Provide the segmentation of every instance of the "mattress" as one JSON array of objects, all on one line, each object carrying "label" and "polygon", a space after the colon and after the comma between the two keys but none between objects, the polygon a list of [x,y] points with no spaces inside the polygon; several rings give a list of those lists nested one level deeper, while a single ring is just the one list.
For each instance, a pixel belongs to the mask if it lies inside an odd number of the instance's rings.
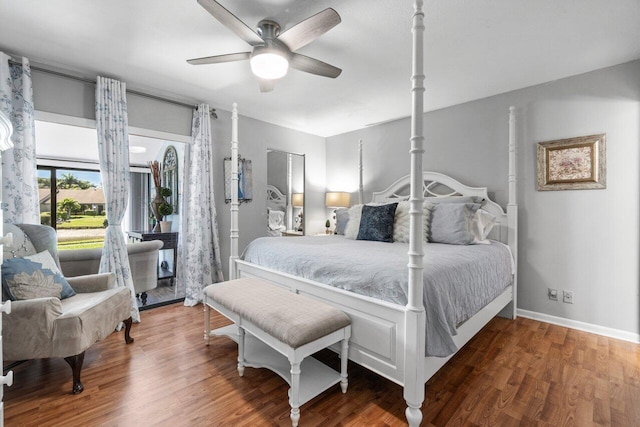
[{"label": "mattress", "polygon": [[[300,237],[268,237],[256,239],[248,245],[242,257],[245,261],[362,295],[405,306],[408,299],[408,244],[350,240],[340,236],[304,236]],[[492,241],[490,245],[453,245],[430,243],[424,245],[424,301],[427,319],[427,355],[444,357],[454,353],[457,349],[451,337],[456,334],[456,328],[503,292],[513,281],[513,260],[508,247],[501,243]]]}]

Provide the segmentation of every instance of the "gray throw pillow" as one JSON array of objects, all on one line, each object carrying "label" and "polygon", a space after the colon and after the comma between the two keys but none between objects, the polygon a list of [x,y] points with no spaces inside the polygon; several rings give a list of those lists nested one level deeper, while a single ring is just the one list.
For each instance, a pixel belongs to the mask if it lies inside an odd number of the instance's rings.
[{"label": "gray throw pillow", "polygon": [[395,211],[398,203],[393,203],[377,206],[363,205],[360,224],[357,240],[365,240],[385,242],[393,242],[393,230]]},{"label": "gray throw pillow", "polygon": [[430,225],[428,234],[429,242],[462,245],[468,245],[474,243],[474,235],[471,228],[472,221],[475,213],[479,208],[481,204],[473,203],[441,203],[431,206],[431,212]]}]

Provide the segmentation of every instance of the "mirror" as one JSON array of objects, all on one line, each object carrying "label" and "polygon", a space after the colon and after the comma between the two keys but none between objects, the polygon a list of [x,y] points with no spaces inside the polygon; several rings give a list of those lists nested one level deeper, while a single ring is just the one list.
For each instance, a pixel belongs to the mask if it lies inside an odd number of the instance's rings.
[{"label": "mirror", "polygon": [[171,189],[171,195],[165,198],[168,204],[173,205],[173,213],[177,214],[179,209],[178,198],[178,158],[176,149],[173,145],[166,148],[163,158],[162,167],[162,186]]},{"label": "mirror", "polygon": [[304,215],[304,206],[305,158],[304,154],[297,154],[271,149],[267,149],[267,236],[300,236],[305,234]]}]

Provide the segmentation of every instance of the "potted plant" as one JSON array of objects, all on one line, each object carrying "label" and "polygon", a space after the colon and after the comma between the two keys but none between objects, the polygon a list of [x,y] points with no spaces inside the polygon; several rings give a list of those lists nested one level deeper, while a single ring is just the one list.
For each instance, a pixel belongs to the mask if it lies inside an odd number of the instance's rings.
[{"label": "potted plant", "polygon": [[331,223],[329,219],[327,219],[325,223],[326,233],[327,234],[331,234],[330,227],[331,227]]},{"label": "potted plant", "polygon": [[[174,210],[172,205],[165,202],[158,206],[158,212],[161,216],[161,218],[172,214]],[[171,231],[171,221],[160,220],[160,231],[164,233]]]}]

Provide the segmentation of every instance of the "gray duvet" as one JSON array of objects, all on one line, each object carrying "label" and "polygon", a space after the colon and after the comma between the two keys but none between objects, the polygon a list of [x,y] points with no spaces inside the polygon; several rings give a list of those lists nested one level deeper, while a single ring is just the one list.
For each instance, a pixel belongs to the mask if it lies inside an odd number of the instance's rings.
[{"label": "gray duvet", "polygon": [[[307,236],[303,237],[275,237],[260,238],[250,243],[243,254],[243,259],[249,262],[359,294],[402,305],[407,304],[408,260],[408,244],[350,240],[340,236]],[[507,246],[494,242],[489,245],[470,245],[466,246],[429,243],[424,245],[424,300],[427,318],[427,356],[448,356],[457,350],[452,338],[456,333],[456,327],[471,317],[500,294],[512,281],[512,258]]]}]

